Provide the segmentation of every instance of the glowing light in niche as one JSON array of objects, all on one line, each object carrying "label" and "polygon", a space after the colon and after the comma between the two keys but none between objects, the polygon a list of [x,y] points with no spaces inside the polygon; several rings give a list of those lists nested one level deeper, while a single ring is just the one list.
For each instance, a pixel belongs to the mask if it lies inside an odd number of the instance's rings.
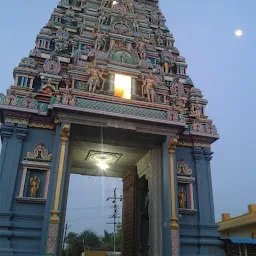
[{"label": "glowing light in niche", "polygon": [[131,77],[123,75],[117,74],[115,74],[115,83],[114,96],[115,96],[127,99],[131,99]]},{"label": "glowing light in niche", "polygon": [[117,1],[113,1],[113,5],[116,5],[117,3]]}]

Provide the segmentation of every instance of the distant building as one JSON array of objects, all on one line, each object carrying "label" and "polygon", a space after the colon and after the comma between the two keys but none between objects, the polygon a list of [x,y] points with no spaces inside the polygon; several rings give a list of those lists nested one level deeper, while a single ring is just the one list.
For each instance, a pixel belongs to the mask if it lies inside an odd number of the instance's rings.
[{"label": "distant building", "polygon": [[256,255],[256,204],[252,205],[248,205],[248,213],[232,218],[230,213],[222,213],[222,221],[218,223],[219,227],[218,231],[220,232],[222,236],[221,240],[223,240],[224,244],[225,252],[227,256],[238,256],[236,255],[243,256]]}]

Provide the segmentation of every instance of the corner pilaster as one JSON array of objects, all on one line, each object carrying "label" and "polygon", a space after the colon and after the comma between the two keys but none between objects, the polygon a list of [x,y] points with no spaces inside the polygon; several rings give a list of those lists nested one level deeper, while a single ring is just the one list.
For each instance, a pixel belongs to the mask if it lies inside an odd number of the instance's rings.
[{"label": "corner pilaster", "polygon": [[177,210],[177,184],[175,175],[174,160],[174,155],[178,142],[179,136],[177,136],[169,140],[168,144],[168,148],[170,157],[170,184],[171,190],[170,188],[171,206],[171,221],[170,226],[171,230],[172,252],[172,256],[178,256],[179,254],[179,249],[180,245],[179,238],[179,228]]},{"label": "corner pilaster", "polygon": [[54,204],[53,208],[51,212],[51,216],[49,222],[48,238],[47,245],[47,255],[56,255],[57,247],[57,240],[59,231],[60,221],[60,215],[59,217],[60,212],[59,207],[60,209],[60,195],[62,183],[63,172],[65,160],[67,143],[69,139],[70,133],[70,125],[68,124],[64,124],[60,135],[61,137],[61,145],[59,161],[56,187],[55,191]]}]

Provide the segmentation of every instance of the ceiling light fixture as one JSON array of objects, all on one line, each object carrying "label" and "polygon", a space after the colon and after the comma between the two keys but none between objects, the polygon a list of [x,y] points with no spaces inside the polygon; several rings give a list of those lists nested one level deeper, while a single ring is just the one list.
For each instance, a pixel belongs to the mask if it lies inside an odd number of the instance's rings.
[{"label": "ceiling light fixture", "polygon": [[108,166],[102,159],[101,161],[97,163],[97,165],[101,170],[105,171],[108,167]]}]

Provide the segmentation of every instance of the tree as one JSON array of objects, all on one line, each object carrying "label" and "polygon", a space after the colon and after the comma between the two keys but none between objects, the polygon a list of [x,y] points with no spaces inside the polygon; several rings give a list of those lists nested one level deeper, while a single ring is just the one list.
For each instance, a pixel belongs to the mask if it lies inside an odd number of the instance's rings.
[{"label": "tree", "polygon": [[[114,249],[114,233],[109,233],[109,232],[105,230],[104,232],[104,236],[102,237],[102,241],[104,245],[108,250],[109,251],[113,251]],[[119,223],[116,227],[116,251],[121,251],[122,232],[122,225],[120,224]]]},{"label": "tree", "polygon": [[87,229],[82,232],[83,233],[78,234],[73,232],[69,232],[67,236],[68,251],[70,252],[70,255],[75,256],[81,256],[81,253],[84,252],[84,245],[86,249],[87,248],[102,248],[103,246],[103,244],[100,238],[94,231]]}]

